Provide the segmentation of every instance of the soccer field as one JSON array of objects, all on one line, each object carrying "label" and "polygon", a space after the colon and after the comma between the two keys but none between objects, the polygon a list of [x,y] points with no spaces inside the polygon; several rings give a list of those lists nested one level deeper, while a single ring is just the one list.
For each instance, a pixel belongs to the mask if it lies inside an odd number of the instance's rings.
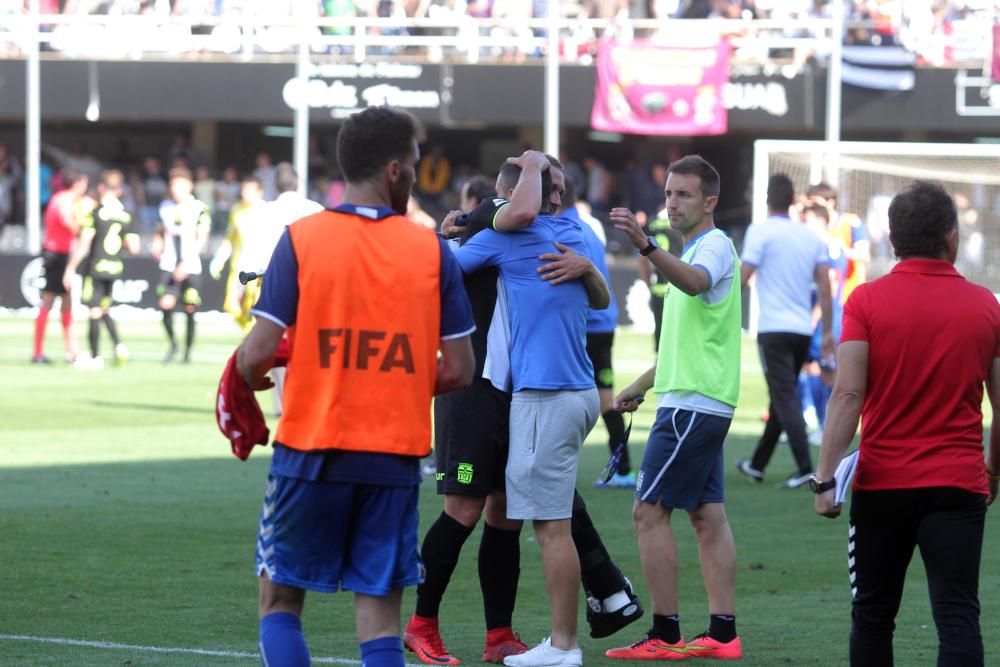
[{"label": "soccer field", "polygon": [[[133,356],[128,365],[96,371],[78,371],[61,362],[45,367],[29,365],[32,320],[10,316],[0,320],[0,453],[0,665],[256,665],[257,619],[253,551],[269,451],[259,447],[245,463],[234,458],[214,422],[215,387],[225,361],[238,341],[234,326],[222,320],[201,322],[192,365],[161,365],[165,344],[158,323],[123,323],[119,326]],[[744,345],[742,399],[726,446],[727,504],[738,552],[737,623],[748,665],[847,665],[850,598],[846,560],[847,520],[825,520],[814,515],[812,493],[774,488],[793,468],[789,447],[780,445],[763,485],[751,485],[734,471],[735,460],[751,453],[767,398],[753,342]],[[609,639],[591,640],[580,606],[581,643],[587,665],[609,665],[603,650],[633,642],[647,631],[651,618],[630,517],[631,493],[590,487],[609,452],[601,423],[589,437],[581,460],[579,486],[610,552],[636,586],[648,616]],[[442,634],[451,652],[467,663],[478,663],[485,631],[476,568],[478,533],[468,542],[441,611]],[[305,630],[316,662],[346,664],[358,662],[350,595],[310,595],[304,618]],[[897,665],[934,665],[936,640],[922,567],[917,557],[911,568],[895,635]],[[529,527],[522,534],[522,570],[514,627],[532,645],[547,635],[549,618],[537,545]],[[986,664],[1000,664],[1000,546],[994,509],[988,514],[981,583]],[[682,513],[674,516],[681,557],[681,627],[690,638],[707,627],[707,611],[693,534]],[[615,351],[618,386],[623,386],[653,362],[650,334],[619,333]],[[632,458],[638,463],[656,403],[649,399],[637,415],[631,443]],[[430,479],[421,490],[422,533],[442,509]],[[54,360],[62,357],[57,324],[50,323],[47,352]],[[404,623],[415,603],[412,589],[404,598]]]}]

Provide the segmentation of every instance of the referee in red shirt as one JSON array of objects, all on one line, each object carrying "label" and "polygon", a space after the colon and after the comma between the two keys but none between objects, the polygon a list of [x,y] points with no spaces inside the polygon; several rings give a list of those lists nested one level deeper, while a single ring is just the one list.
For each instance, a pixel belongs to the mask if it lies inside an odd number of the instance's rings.
[{"label": "referee in red shirt", "polygon": [[[861,442],[850,510],[849,557],[852,598],[850,665],[892,665],[894,620],[901,599],[906,571],[915,547],[919,547],[926,572],[939,645],[937,666],[983,665],[984,658],[979,619],[978,583],[986,508],[997,497],[1000,454],[1000,305],[989,291],[964,279],[954,268],[959,236],[955,205],[942,186],[918,180],[894,197],[889,210],[890,241],[900,261],[888,275],[857,288],[845,305],[837,378],[829,406],[819,465],[810,485],[816,494],[816,512],[830,518],[840,514],[831,484],[837,464],[851,443],[861,417]],[[984,462],[982,399],[986,384],[994,417]]]}]

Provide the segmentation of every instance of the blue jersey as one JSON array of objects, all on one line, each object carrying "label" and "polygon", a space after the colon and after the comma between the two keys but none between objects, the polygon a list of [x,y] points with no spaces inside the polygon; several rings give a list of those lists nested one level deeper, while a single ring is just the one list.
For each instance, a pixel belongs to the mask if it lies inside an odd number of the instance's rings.
[{"label": "blue jersey", "polygon": [[618,314],[618,305],[613,292],[611,279],[606,260],[606,252],[604,244],[590,226],[580,219],[579,214],[575,207],[570,207],[562,212],[561,217],[573,220],[580,224],[584,241],[587,247],[590,259],[602,274],[607,284],[611,299],[610,303],[606,309],[600,310],[589,309],[587,316],[587,333],[612,333],[616,329]]},{"label": "blue jersey", "polygon": [[[271,470],[280,475],[302,479],[392,485],[420,484],[419,458],[377,453],[340,451],[304,452],[276,444]],[[289,233],[285,229],[271,257],[262,287],[261,296],[251,313],[286,327],[295,324],[298,305],[298,263]],[[440,335],[442,339],[457,338],[468,335],[474,330],[471,308],[463,286],[461,270],[442,238],[440,279],[441,301],[441,316]],[[397,214],[391,209],[343,205],[333,210],[379,219]],[[387,294],[384,298],[391,299],[393,295]],[[330,242],[337,242],[333,235]]]},{"label": "blue jersey", "polygon": [[527,389],[546,390],[581,390],[595,387],[593,369],[586,352],[586,322],[589,300],[582,282],[576,281],[553,285],[539,277],[538,269],[542,262],[537,258],[544,253],[558,252],[554,245],[556,240],[589,259],[580,224],[571,220],[544,215],[536,218],[532,225],[516,232],[502,233],[487,229],[477,234],[456,251],[455,255],[464,272],[471,273],[488,266],[499,269],[508,306],[511,330],[511,368],[514,392]]}]

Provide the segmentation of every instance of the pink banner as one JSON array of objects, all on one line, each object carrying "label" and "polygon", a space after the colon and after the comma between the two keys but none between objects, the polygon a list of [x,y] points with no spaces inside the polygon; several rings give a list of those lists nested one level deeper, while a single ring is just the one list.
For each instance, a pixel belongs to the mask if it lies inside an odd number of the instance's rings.
[{"label": "pink banner", "polygon": [[730,45],[727,41],[706,47],[673,47],[654,44],[646,40],[636,40],[629,44],[620,44],[614,41],[602,42],[598,50],[596,87],[591,123],[594,130],[634,134],[683,136],[724,134],[727,130],[727,113],[722,101],[722,88],[729,80]]},{"label": "pink banner", "polygon": [[992,31],[993,39],[992,62],[992,80],[997,83],[1000,83],[1000,24],[995,24]]}]

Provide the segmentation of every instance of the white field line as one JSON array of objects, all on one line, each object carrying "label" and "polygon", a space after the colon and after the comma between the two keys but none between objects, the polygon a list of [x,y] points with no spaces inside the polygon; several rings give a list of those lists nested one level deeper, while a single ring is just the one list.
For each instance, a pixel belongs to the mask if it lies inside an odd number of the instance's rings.
[{"label": "white field line", "polygon": [[[9,634],[0,634],[0,641],[15,641],[114,650],[126,650],[136,652],[195,655],[228,658],[243,658],[259,660],[259,653],[200,649],[196,648],[148,646],[117,643],[104,641],[81,640],[64,638]],[[312,657],[312,662],[320,664],[355,665],[361,664],[360,660],[356,659],[325,657]],[[410,667],[418,667],[417,664]]]}]

